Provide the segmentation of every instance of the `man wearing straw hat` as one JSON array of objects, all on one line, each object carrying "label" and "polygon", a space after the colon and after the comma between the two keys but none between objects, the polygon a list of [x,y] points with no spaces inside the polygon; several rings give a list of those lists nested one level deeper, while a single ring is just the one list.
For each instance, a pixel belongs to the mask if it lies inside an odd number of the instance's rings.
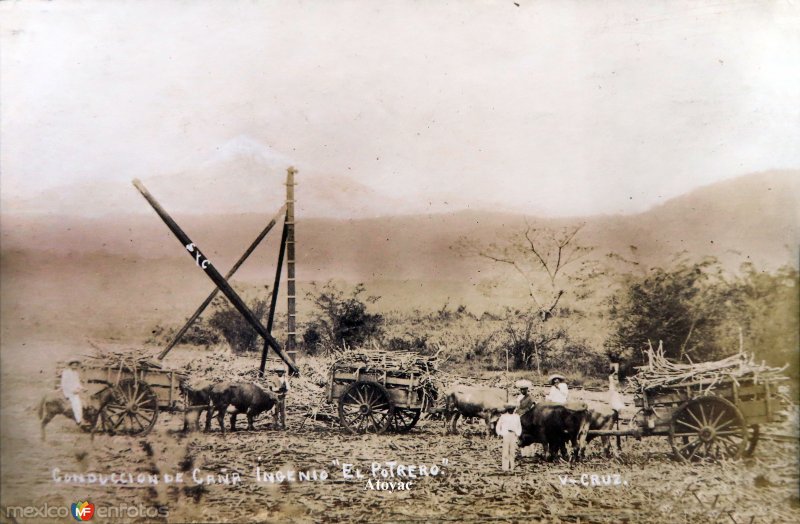
[{"label": "man wearing straw hat", "polygon": [[73,358],[68,361],[68,367],[62,371],[61,378],[61,388],[64,395],[70,402],[75,420],[78,425],[82,424],[82,418],[83,412],[80,394],[84,389],[81,383],[79,374],[80,362],[79,358]]},{"label": "man wearing straw hat", "polygon": [[519,394],[516,398],[517,407],[516,412],[520,417],[535,406],[535,400],[532,394],[529,392],[533,384],[528,380],[524,379],[520,379],[515,382],[515,387],[519,389]]},{"label": "man wearing straw hat", "polygon": [[545,400],[556,403],[565,404],[568,400],[569,392],[565,377],[559,374],[554,374],[547,378],[551,386],[549,392]]},{"label": "man wearing straw hat", "polygon": [[503,441],[502,446],[502,471],[513,472],[515,468],[515,461],[517,449],[517,444],[522,431],[520,418],[519,414],[514,413],[515,404],[511,403],[505,405],[505,412],[498,420],[495,428],[497,435],[502,437]]}]

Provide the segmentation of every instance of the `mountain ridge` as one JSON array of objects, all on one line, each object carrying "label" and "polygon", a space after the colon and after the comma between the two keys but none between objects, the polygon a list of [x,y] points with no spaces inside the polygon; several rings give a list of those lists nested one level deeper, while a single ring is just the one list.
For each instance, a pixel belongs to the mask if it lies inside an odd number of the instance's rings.
[{"label": "mountain ridge", "polygon": [[[147,214],[118,214],[98,218],[51,215],[0,213],[0,241],[3,330],[27,333],[57,325],[79,338],[89,332],[145,337],[155,324],[179,323],[214,287],[187,257],[186,252],[152,210]],[[443,303],[464,304],[476,312],[511,306],[520,307],[526,303],[525,284],[507,267],[479,257],[466,256],[453,247],[462,236],[487,244],[526,227],[524,214],[465,210],[449,213],[362,218],[297,218],[297,296],[304,301],[311,281],[366,282],[368,293],[381,295],[382,310],[441,307]],[[606,261],[609,252],[637,262],[639,270],[654,266],[668,266],[676,254],[685,251],[695,258],[716,256],[732,271],[746,261],[765,271],[798,263],[798,171],[755,175],[714,185],[671,200],[641,214],[571,218],[526,218],[534,226],[560,227],[585,222],[579,238],[584,245],[594,246],[597,261]],[[217,267],[226,271],[264,227],[274,212],[228,215],[173,213],[174,218]],[[235,276],[234,285],[263,293],[265,284],[273,282],[280,232],[279,223]],[[610,271],[634,271],[632,266],[614,266]]]},{"label": "mountain ridge", "polygon": [[[800,223],[797,214],[800,191],[800,172],[766,172],[721,182],[675,198],[640,214],[566,218],[527,217],[518,213],[466,210],[443,213],[344,218],[297,218],[298,264],[318,273],[342,273],[361,280],[378,274],[393,278],[419,277],[434,278],[454,267],[466,272],[457,274],[466,279],[476,267],[473,261],[462,261],[450,248],[460,237],[469,236],[480,242],[490,242],[509,232],[524,229],[526,219],[540,227],[562,227],[583,222],[582,243],[596,246],[600,252],[626,252],[634,245],[645,262],[651,265],[685,249],[698,256],[712,255],[731,263],[749,260],[769,268],[795,262]],[[0,223],[3,250],[70,251],[76,254],[99,251],[146,259],[185,257],[170,233],[153,212],[146,214],[116,214],[97,218],[53,215],[3,213]],[[226,263],[236,258],[265,225],[270,215],[256,213],[224,214],[203,214],[176,212],[175,219],[204,251]],[[425,272],[413,269],[417,264],[424,264]],[[266,241],[277,243],[275,232]]]}]

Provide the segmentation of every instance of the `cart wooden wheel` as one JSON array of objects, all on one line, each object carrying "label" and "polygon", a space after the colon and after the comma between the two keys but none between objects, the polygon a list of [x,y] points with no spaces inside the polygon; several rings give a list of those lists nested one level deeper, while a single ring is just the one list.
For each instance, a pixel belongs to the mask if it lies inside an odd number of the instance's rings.
[{"label": "cart wooden wheel", "polygon": [[150,432],[155,424],[158,414],[158,399],[150,386],[144,382],[131,379],[123,379],[113,389],[111,397],[103,408],[102,419],[103,429],[111,434],[120,433],[133,436],[143,436]]},{"label": "cart wooden wheel", "polygon": [[405,433],[411,430],[415,426],[419,419],[422,411],[418,409],[396,408],[391,423],[391,430],[400,433]]},{"label": "cart wooden wheel", "polygon": [[388,391],[381,385],[374,382],[358,381],[350,385],[339,399],[339,417],[341,425],[350,433],[384,433],[390,425],[395,413],[395,409]]},{"label": "cart wooden wheel", "polygon": [[716,460],[741,457],[748,443],[748,435],[746,423],[742,415],[735,405],[723,398],[708,396],[703,396],[688,401],[677,410],[672,418],[669,435],[669,442],[677,457],[686,462],[705,460]]},{"label": "cart wooden wheel", "polygon": [[760,433],[760,428],[758,424],[750,425],[748,432],[748,443],[747,448],[743,456],[750,457],[754,454],[756,446],[758,442]]}]

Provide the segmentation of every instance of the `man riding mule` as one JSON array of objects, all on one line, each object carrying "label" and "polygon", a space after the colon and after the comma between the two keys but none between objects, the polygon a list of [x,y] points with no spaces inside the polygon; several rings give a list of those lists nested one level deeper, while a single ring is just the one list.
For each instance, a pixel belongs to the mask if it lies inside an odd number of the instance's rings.
[{"label": "man riding mule", "polygon": [[83,411],[82,407],[81,394],[85,389],[81,382],[79,370],[80,368],[80,359],[73,358],[68,361],[68,367],[62,371],[61,380],[61,387],[64,397],[69,400],[71,407],[71,411],[76,423],[80,426],[82,423]]},{"label": "man riding mule", "polygon": [[39,403],[37,411],[40,421],[41,441],[45,440],[45,429],[48,423],[57,415],[61,414],[74,420],[79,427],[86,431],[93,430],[105,404],[111,399],[112,393],[110,389],[105,389],[86,397],[85,393],[86,389],[81,382],[80,373],[80,367],[81,361],[77,358],[72,358],[67,363],[68,367],[61,372],[60,390],[50,391],[43,396]]},{"label": "man riding mule", "polygon": [[[40,401],[37,410],[38,416],[41,422],[41,440],[45,441],[45,428],[50,421],[57,415],[61,414],[72,419],[76,419],[70,400],[64,397],[61,391],[56,390],[46,393]],[[89,397],[85,407],[82,407],[83,415],[82,423],[78,426],[87,431],[93,430],[104,405],[109,401],[112,394],[109,390],[103,390]]]}]

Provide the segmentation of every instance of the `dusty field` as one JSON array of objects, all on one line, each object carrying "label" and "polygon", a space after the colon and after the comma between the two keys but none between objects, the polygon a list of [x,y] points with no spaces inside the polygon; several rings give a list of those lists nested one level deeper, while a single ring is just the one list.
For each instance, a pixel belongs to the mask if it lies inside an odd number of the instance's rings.
[{"label": "dusty field", "polygon": [[[99,435],[93,442],[62,416],[49,425],[47,443],[38,441],[38,423],[31,407],[47,388],[54,371],[45,358],[17,360],[10,355],[45,355],[45,346],[3,348],[2,401],[2,521],[10,521],[5,510],[12,506],[66,506],[87,499],[97,506],[143,507],[152,517],[112,519],[116,521],[329,522],[364,520],[390,522],[444,521],[471,522],[495,520],[561,522],[787,522],[800,520],[796,446],[762,441],[754,459],[711,465],[684,466],[670,459],[666,437],[624,441],[622,457],[610,461],[599,455],[599,443],[591,443],[589,460],[571,469],[567,464],[546,464],[526,450],[513,476],[500,472],[500,440],[482,438],[480,425],[462,425],[462,435],[444,436],[441,421],[423,421],[409,435],[351,436],[321,422],[303,421],[296,408],[289,411],[289,431],[274,431],[267,416],[256,423],[258,431],[221,435],[216,427],[211,433],[179,434],[183,416],[162,414],[154,431],[145,439]],[[80,473],[85,479],[118,473],[148,473],[160,479],[157,486],[65,483],[65,476]],[[371,464],[385,462],[440,468],[437,475],[410,479],[372,478]],[[317,472],[318,480],[270,482],[263,475],[278,472]],[[410,490],[370,490],[367,481],[411,481]],[[207,475],[232,477],[236,471],[242,479],[237,484],[206,483]],[[344,479],[343,464],[360,468],[365,478]],[[163,479],[183,473],[183,482],[166,485]],[[60,519],[21,519],[21,521],[64,522]],[[591,487],[592,474],[601,485]],[[318,477],[323,470],[329,475],[324,481]],[[168,516],[159,518],[158,507]]]}]

